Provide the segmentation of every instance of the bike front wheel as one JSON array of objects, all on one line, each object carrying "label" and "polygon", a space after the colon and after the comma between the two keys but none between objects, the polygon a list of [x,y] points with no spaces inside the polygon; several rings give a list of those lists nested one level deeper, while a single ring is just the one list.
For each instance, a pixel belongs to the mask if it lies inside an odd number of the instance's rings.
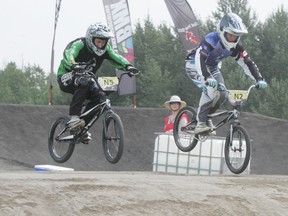
[{"label": "bike front wheel", "polygon": [[196,118],[196,111],[191,107],[187,106],[178,111],[174,123],[173,134],[174,140],[177,146],[180,150],[184,152],[188,152],[194,149],[194,148],[197,144],[199,139],[197,134],[195,136],[194,130],[196,126],[197,123]]},{"label": "bike front wheel", "polygon": [[225,147],[225,158],[226,164],[228,168],[231,172],[235,174],[239,174],[243,172],[247,167],[249,163],[251,155],[251,147],[250,138],[245,128],[240,125],[234,125],[233,128],[232,133],[230,132],[226,138]]},{"label": "bike front wheel", "polygon": [[121,158],[123,153],[124,145],[124,130],[122,121],[119,116],[115,113],[109,113],[105,118],[104,123],[102,139],[103,147],[104,154],[106,159],[112,164],[114,164],[118,162]]},{"label": "bike front wheel", "polygon": [[48,140],[48,146],[49,152],[54,161],[58,162],[59,163],[63,163],[67,161],[71,156],[73,153],[75,147],[75,143],[70,131],[68,130],[66,126],[69,119],[66,117],[60,117],[53,123],[50,129]]}]

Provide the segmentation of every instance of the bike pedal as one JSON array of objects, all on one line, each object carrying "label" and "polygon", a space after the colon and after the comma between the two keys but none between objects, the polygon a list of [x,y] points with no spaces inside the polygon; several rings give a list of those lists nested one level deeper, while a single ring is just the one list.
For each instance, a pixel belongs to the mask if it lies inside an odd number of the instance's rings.
[{"label": "bike pedal", "polygon": [[204,142],[207,140],[208,136],[206,135],[199,135],[198,137],[199,141]]},{"label": "bike pedal", "polygon": [[92,139],[90,136],[88,137],[86,137],[81,140],[81,144],[82,143],[86,145],[89,144],[89,143]]},{"label": "bike pedal", "polygon": [[211,130],[210,135],[215,136],[216,136],[216,131],[214,131],[216,130],[212,131]]}]

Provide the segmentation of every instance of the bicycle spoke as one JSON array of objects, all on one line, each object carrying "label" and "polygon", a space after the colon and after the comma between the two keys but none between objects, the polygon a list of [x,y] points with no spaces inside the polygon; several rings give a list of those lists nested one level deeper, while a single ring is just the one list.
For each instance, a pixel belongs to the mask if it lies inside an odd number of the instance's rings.
[{"label": "bicycle spoke", "polygon": [[230,137],[226,139],[225,148],[225,157],[226,163],[228,167],[232,172],[237,174],[241,173],[245,170],[248,165],[250,158],[250,139],[247,132],[246,131],[243,127],[239,126],[235,126],[233,130],[232,140]]},{"label": "bicycle spoke", "polygon": [[122,155],[123,151],[124,141],[124,134],[122,122],[120,118],[117,114],[113,113],[113,114],[109,115],[105,121],[106,126],[106,130],[103,130],[103,146],[104,154],[107,160],[111,163],[117,163],[120,159]]},{"label": "bicycle spoke", "polygon": [[109,142],[107,147],[108,151],[107,151],[111,158],[114,158],[118,151],[118,144],[119,136],[116,134],[118,134],[118,130],[115,123],[115,120],[112,120],[110,123],[108,128],[107,129],[107,140],[111,142]]},{"label": "bicycle spoke", "polygon": [[68,160],[71,156],[74,150],[73,136],[69,130],[66,130],[66,124],[68,120],[67,118],[61,117],[55,121],[50,130],[50,133],[48,141],[48,146],[51,157],[57,162],[62,163]]},{"label": "bicycle spoke", "polygon": [[182,151],[187,152],[192,150],[196,145],[198,141],[198,136],[194,134],[194,130],[196,125],[196,113],[192,107],[186,107],[182,108],[178,113],[175,119],[174,126],[173,134],[175,142],[178,148]]}]

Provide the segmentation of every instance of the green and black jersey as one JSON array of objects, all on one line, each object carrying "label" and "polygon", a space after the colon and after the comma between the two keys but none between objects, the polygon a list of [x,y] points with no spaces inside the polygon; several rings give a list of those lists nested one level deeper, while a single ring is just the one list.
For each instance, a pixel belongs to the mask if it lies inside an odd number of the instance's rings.
[{"label": "green and black jersey", "polygon": [[116,51],[114,50],[110,44],[107,44],[106,51],[101,57],[97,55],[91,50],[87,47],[85,37],[81,38],[79,38],[69,43],[65,49],[63,53],[63,59],[62,59],[59,67],[57,72],[57,76],[61,76],[65,73],[70,72],[73,64],[77,64],[79,62],[87,62],[93,59],[97,60],[96,61],[96,67],[93,69],[95,74],[102,64],[104,59],[106,59],[117,69],[126,71],[128,65],[131,65],[127,60]]}]

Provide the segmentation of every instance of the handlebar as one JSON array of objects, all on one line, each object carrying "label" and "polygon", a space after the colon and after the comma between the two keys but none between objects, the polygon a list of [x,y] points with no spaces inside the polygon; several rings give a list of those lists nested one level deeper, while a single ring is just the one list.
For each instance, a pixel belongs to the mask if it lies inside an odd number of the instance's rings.
[{"label": "handlebar", "polygon": [[244,105],[245,105],[246,102],[250,93],[253,88],[257,87],[257,85],[253,84],[246,90],[228,90],[224,85],[226,92],[227,90],[228,94],[227,97],[231,105],[235,107],[240,107]]},{"label": "handlebar", "polygon": [[251,85],[248,89],[247,92],[248,90],[248,94],[249,94],[253,87],[254,88],[258,88],[260,86],[257,84],[253,84],[255,85]]},{"label": "handlebar", "polygon": [[[229,93],[229,91],[224,84],[219,83],[217,89],[220,91],[228,91]],[[248,92],[248,95],[253,88],[258,88],[258,84],[252,84],[246,91]],[[246,90],[241,90],[241,91],[245,91]]]},{"label": "handlebar", "polygon": [[[222,91],[229,91],[224,84],[220,83],[218,83],[217,90]],[[260,86],[257,84],[253,84],[248,88],[247,92],[248,90],[249,94],[252,88],[257,88]],[[205,86],[209,86],[209,83],[207,82],[205,82]]]},{"label": "handlebar", "polygon": [[[92,76],[96,81],[97,77],[93,72],[93,69],[96,65],[96,61],[97,60],[93,59],[87,62],[80,62],[72,68],[72,71],[74,71],[74,73],[83,75],[86,74]],[[121,80],[123,75],[127,74],[127,75],[131,76],[131,72],[127,71],[122,71],[118,79]],[[133,76],[137,76],[138,74],[137,75],[133,75]],[[140,74],[140,71],[139,72]]]},{"label": "handlebar", "polygon": [[[244,105],[246,102],[250,93],[253,88],[258,88],[258,84],[254,84],[250,86],[247,90],[231,90],[227,89],[227,88],[224,84],[218,83],[217,86],[217,90],[220,91],[225,91],[228,93],[227,96],[228,99],[230,104],[235,107],[239,107]],[[208,86],[208,82],[205,82],[205,85]]]},{"label": "handlebar", "polygon": [[[93,72],[96,65],[96,61],[95,60],[91,60],[88,62],[80,63],[74,66],[72,70],[72,72],[73,76],[78,77],[83,77],[81,76],[88,77],[85,79],[93,79],[95,83],[91,84],[91,89],[95,89],[93,88],[99,89],[103,92],[108,93],[118,91],[119,85],[124,74],[125,75],[126,74],[130,76],[133,71],[122,71],[121,73],[114,76],[99,76],[101,77],[96,76],[94,72]],[[139,74],[135,74],[134,76],[138,75]]]}]

